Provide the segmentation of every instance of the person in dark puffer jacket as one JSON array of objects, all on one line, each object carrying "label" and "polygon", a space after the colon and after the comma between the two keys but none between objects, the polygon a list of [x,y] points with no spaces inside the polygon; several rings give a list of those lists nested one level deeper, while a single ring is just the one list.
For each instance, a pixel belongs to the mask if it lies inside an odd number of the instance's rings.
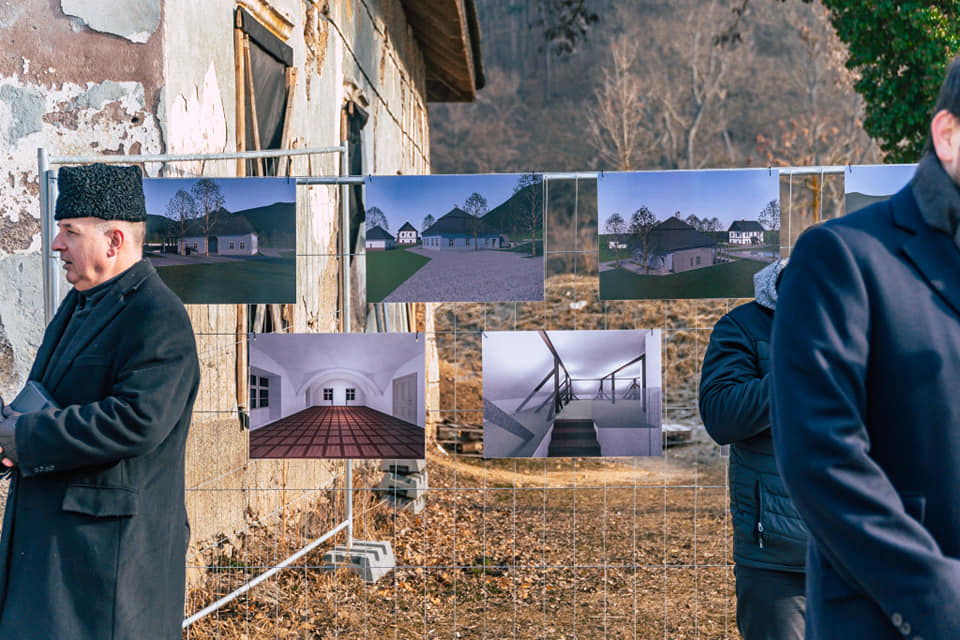
[{"label": "person in dark puffer jacket", "polygon": [[738,629],[745,640],[803,640],[804,634],[805,601],[804,564],[808,533],[778,474],[770,429],[769,401],[770,397],[769,348],[778,283],[787,260],[779,260],[754,275],[755,300],[734,309],[721,318],[713,329],[702,367],[699,392],[699,408],[704,425],[713,439],[721,445],[730,444],[729,479],[730,505],[733,527]]}]

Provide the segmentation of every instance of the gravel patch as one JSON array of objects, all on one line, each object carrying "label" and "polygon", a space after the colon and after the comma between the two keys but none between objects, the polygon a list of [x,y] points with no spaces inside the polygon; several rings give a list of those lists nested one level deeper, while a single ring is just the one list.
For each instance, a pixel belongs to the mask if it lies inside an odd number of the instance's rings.
[{"label": "gravel patch", "polygon": [[516,252],[486,250],[474,251],[433,251],[419,248],[410,250],[430,258],[429,262],[384,298],[383,302],[487,302],[538,301],[544,299],[544,264],[542,255],[534,258]]}]

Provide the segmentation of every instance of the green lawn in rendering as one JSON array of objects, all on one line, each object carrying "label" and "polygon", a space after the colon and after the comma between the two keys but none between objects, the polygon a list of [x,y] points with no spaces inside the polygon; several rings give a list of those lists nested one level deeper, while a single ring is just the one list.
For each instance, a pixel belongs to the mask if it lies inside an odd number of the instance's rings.
[{"label": "green lawn in rendering", "polygon": [[251,304],[294,303],[296,299],[296,258],[291,252],[283,258],[264,258],[234,261],[157,267],[157,271],[163,280],[181,299],[186,304],[226,304],[247,303]]},{"label": "green lawn in rendering", "polygon": [[379,302],[428,262],[429,258],[408,251],[404,249],[394,249],[382,251],[366,251],[366,276],[367,302],[372,303]]},{"label": "green lawn in rendering", "polygon": [[[599,247],[599,260],[601,263],[606,262],[614,262],[617,258],[615,250],[609,248],[608,240],[601,239],[601,243]],[[632,248],[625,248],[619,249],[619,258],[621,262],[632,258]]]},{"label": "green lawn in rendering", "polygon": [[769,263],[744,259],[676,274],[660,275],[640,275],[622,268],[604,271],[599,274],[601,300],[693,298],[754,298],[753,275]]},{"label": "green lawn in rendering", "polygon": [[525,254],[531,257],[543,255],[543,241],[539,239],[535,240],[534,254],[531,255],[531,249],[529,240],[520,244],[514,244],[508,251]]}]

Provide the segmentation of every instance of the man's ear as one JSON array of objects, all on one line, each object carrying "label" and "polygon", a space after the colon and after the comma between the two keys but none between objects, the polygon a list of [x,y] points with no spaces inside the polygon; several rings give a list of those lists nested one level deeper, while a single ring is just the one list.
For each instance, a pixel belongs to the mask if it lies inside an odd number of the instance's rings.
[{"label": "man's ear", "polygon": [[931,123],[931,139],[937,156],[943,165],[948,165],[954,162],[960,148],[960,121],[947,110],[940,110],[934,116]]},{"label": "man's ear", "polygon": [[108,241],[108,256],[113,257],[117,255],[123,247],[127,240],[123,229],[118,225],[113,227],[106,233]]}]

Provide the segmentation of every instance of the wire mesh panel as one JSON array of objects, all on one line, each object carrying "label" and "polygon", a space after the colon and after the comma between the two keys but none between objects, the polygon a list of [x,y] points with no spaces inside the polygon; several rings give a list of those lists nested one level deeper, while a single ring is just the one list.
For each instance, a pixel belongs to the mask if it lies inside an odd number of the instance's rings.
[{"label": "wire mesh panel", "polygon": [[[689,300],[600,301],[598,290],[596,180],[577,177],[545,180],[545,302],[417,305],[412,314],[398,305],[371,306],[368,328],[394,325],[390,315],[405,312],[411,328],[424,336],[434,373],[427,391],[428,438],[426,507],[421,511],[392,508],[378,485],[384,473],[374,461],[353,466],[352,493],[347,493],[343,462],[285,461],[278,466],[226,463],[206,482],[193,483],[193,498],[217,509],[217,473],[243,473],[245,499],[258,503],[257,516],[240,536],[226,537],[196,556],[210,559],[187,607],[194,611],[272,568],[333,528],[346,514],[346,500],[352,500],[354,539],[390,542],[396,568],[375,583],[366,583],[354,572],[324,568],[321,554],[341,539],[334,536],[187,630],[190,638],[633,638],[737,638],[725,454],[703,431],[696,406],[700,366],[713,324],[742,300],[711,299]],[[658,329],[662,337],[663,453],[660,457],[483,459],[484,414],[481,345],[485,334],[502,331],[607,330],[611,329]],[[202,335],[202,356],[215,369],[215,361],[234,346],[235,335]],[[809,198],[796,200],[784,223],[799,225],[811,215]],[[321,486],[298,483],[306,467],[326,468],[329,480]],[[223,434],[230,434],[233,407],[225,406],[198,418],[225,420]],[[208,445],[230,448],[225,439]]]}]

